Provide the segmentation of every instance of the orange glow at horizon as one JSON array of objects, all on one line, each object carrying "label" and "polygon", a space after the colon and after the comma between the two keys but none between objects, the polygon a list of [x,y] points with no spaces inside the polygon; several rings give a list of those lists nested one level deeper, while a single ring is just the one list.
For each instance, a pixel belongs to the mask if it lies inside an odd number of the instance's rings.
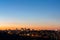
[{"label": "orange glow at horizon", "polygon": [[32,25],[34,24],[31,25],[27,24],[29,25],[25,24],[1,24],[0,26],[0,30],[4,30],[8,29],[15,30],[17,27],[17,29],[26,28],[34,29],[39,30],[52,30],[59,29],[59,25],[58,27],[56,26],[55,26],[51,25],[53,26],[49,25]]}]

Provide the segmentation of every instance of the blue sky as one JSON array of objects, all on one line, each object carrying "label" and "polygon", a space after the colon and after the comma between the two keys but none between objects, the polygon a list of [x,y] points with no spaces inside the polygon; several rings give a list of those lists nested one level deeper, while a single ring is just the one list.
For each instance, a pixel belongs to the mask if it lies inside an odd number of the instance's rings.
[{"label": "blue sky", "polygon": [[60,24],[60,0],[0,0],[0,22],[6,22],[10,23],[8,22],[21,23],[31,23],[29,24],[34,23],[40,24],[43,23],[48,23],[46,24],[50,23],[54,23],[55,25],[55,23]]}]

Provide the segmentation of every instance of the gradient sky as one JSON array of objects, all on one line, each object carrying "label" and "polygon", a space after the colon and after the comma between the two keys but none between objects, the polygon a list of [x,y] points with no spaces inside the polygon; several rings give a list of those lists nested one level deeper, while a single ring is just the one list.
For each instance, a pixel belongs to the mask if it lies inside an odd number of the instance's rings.
[{"label": "gradient sky", "polygon": [[[27,27],[26,25],[32,26],[30,27],[32,28],[38,27],[37,28],[41,27],[39,28],[44,29],[46,25],[47,29],[49,28],[50,29],[55,29],[53,28],[57,29],[55,28],[59,29],[60,25],[60,0],[0,0],[0,27],[1,25],[0,30],[1,28],[3,29],[4,27],[3,28],[1,27],[5,25],[5,26],[10,25],[15,25],[13,26],[18,25],[16,26],[20,25],[21,28],[21,25],[24,25]],[[34,27],[32,27],[33,24]],[[22,27],[23,27],[24,26],[22,26]],[[47,28],[47,26],[48,26],[48,27]],[[52,26],[53,26],[53,27],[52,28]],[[7,27],[6,26],[6,28],[7,28]],[[18,28],[18,27],[17,26],[17,28]]]}]

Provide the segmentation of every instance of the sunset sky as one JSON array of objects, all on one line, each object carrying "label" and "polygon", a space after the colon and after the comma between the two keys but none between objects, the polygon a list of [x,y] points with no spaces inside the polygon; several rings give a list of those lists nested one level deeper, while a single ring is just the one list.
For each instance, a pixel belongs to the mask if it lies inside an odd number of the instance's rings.
[{"label": "sunset sky", "polygon": [[56,30],[54,29],[59,29],[60,27],[60,0],[0,0],[0,30],[9,29],[9,28],[12,29],[19,28],[17,29],[21,28],[25,28],[26,26],[26,28],[39,29],[43,30],[47,29],[51,30],[50,29]]}]

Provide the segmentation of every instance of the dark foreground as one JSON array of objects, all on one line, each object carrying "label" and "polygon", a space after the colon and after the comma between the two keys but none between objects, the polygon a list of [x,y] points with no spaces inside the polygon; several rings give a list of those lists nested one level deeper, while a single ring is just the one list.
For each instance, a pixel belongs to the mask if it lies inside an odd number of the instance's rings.
[{"label": "dark foreground", "polygon": [[15,31],[10,30],[8,31],[0,31],[0,40],[60,40],[60,31],[51,31],[47,30],[49,31],[45,30],[38,31],[34,30],[25,30],[23,31],[19,30],[21,31],[17,30],[13,30]]}]

